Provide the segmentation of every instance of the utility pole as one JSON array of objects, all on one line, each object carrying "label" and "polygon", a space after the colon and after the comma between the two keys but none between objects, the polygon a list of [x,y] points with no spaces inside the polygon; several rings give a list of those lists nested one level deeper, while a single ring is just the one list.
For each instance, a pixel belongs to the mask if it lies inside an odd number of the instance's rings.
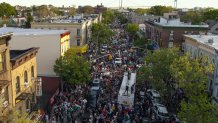
[{"label": "utility pole", "polygon": [[174,8],[177,8],[177,0],[174,0]]},{"label": "utility pole", "polygon": [[123,1],[121,0],[121,10],[123,8],[122,5]]},{"label": "utility pole", "polygon": [[120,1],[122,0],[119,0],[119,7],[118,7],[120,10]]}]

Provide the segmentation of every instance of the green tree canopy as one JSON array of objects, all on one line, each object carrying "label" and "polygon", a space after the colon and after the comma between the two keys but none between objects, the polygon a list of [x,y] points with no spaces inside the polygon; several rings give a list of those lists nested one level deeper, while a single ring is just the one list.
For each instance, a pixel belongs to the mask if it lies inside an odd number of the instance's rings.
[{"label": "green tree canopy", "polygon": [[103,17],[103,23],[108,24],[112,23],[114,21],[115,17],[115,15],[113,11],[111,10],[106,10],[108,11],[104,11],[102,15]]},{"label": "green tree canopy", "polygon": [[127,17],[125,17],[122,13],[118,12],[115,13],[115,14],[117,18],[120,22],[122,24],[126,24],[128,21]]},{"label": "green tree canopy", "polygon": [[197,123],[216,123],[218,119],[218,117],[216,116],[218,112],[217,107],[210,102],[210,98],[205,91],[207,90],[208,79],[208,75],[213,73],[214,69],[214,65],[208,62],[207,58],[203,57],[195,59],[191,58],[188,54],[186,54],[176,59],[175,59],[171,66],[171,72],[174,78],[178,83],[178,87],[183,89],[184,93],[188,100],[183,100],[181,104],[181,109],[179,113],[179,118],[183,121],[190,123],[196,122]]},{"label": "green tree canopy", "polygon": [[47,7],[47,5],[43,5],[36,7],[37,11],[36,9],[36,15],[41,18],[43,18],[49,16],[49,11]]},{"label": "green tree canopy", "polygon": [[54,67],[54,69],[55,73],[61,77],[65,81],[74,84],[84,84],[89,82],[91,78],[91,75],[90,64],[87,59],[85,59],[81,56],[74,53],[73,49],[69,49],[65,54],[66,55],[62,56],[56,60]]},{"label": "green tree canopy", "polygon": [[103,23],[95,23],[97,24],[93,24],[91,29],[92,31],[92,36],[91,34],[92,41],[98,45],[99,46],[101,45],[99,44],[107,43],[114,34],[114,32],[107,26]]},{"label": "green tree canopy", "polygon": [[152,53],[153,52],[148,52],[146,55],[145,61],[145,65],[139,69],[139,73],[138,78],[139,81],[145,80],[149,80],[149,81],[153,88],[158,90],[163,95],[161,96],[167,97],[164,99],[169,100],[171,97],[172,91],[174,87],[175,83],[173,83],[173,79],[171,75],[170,66],[173,62],[175,59],[179,57],[178,53],[178,49],[159,49],[161,50],[157,50]]},{"label": "green tree canopy", "polygon": [[207,11],[203,14],[203,17],[204,21],[211,19],[212,20],[217,20],[218,22],[218,9],[211,9]]},{"label": "green tree canopy", "polygon": [[61,14],[58,7],[56,7],[52,6],[50,10],[50,12],[51,14],[49,15],[54,16],[61,15]]},{"label": "green tree canopy", "polygon": [[14,7],[7,3],[3,2],[4,3],[0,3],[0,17],[6,16],[9,17],[13,15],[17,15],[16,14]]},{"label": "green tree canopy", "polygon": [[78,9],[79,13],[93,14],[94,12],[94,8],[91,6],[84,6],[79,8]]},{"label": "green tree canopy", "polygon": [[137,8],[135,11],[135,13],[140,14],[138,15],[143,15],[148,12],[148,9]]},{"label": "green tree canopy", "polygon": [[74,15],[76,14],[76,8],[72,7],[70,7],[69,10],[69,15],[73,16]]},{"label": "green tree canopy", "polygon": [[134,38],[136,34],[138,30],[139,32],[139,25],[137,24],[128,23],[128,24],[125,29],[130,35],[130,38],[134,39]]},{"label": "green tree canopy", "polygon": [[186,22],[191,22],[193,24],[199,24],[203,21],[202,14],[200,11],[188,11],[185,15],[181,16],[181,21]]},{"label": "green tree canopy", "polygon": [[26,26],[25,24],[26,28],[31,28],[31,23],[33,20],[33,18],[30,13],[27,13],[27,17]]},{"label": "green tree canopy", "polygon": [[148,11],[149,14],[160,16],[164,16],[162,15],[167,12],[170,12],[174,9],[170,6],[162,6],[159,5],[151,7]]}]

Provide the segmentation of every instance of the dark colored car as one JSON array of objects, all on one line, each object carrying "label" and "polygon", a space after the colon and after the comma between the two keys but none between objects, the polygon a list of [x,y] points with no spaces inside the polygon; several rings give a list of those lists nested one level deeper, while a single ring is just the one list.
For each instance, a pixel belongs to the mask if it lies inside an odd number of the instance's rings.
[{"label": "dark colored car", "polygon": [[89,95],[87,103],[87,107],[90,108],[96,108],[97,103],[98,95],[99,92],[95,90],[91,90],[89,94]]}]

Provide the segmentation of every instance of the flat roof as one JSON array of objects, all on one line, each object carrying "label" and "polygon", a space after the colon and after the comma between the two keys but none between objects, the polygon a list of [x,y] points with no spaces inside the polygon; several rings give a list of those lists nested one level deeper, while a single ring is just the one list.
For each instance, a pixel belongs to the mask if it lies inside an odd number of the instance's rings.
[{"label": "flat roof", "polygon": [[164,23],[154,22],[154,24],[165,27],[185,27],[198,28],[209,28],[209,25],[195,25],[187,24],[182,22],[178,23],[174,24],[176,23]]},{"label": "flat roof", "polygon": [[14,34],[11,32],[0,32],[0,37],[11,36]]},{"label": "flat roof", "polygon": [[[218,50],[218,35],[183,35],[186,37],[196,40],[198,42],[206,45],[214,48]],[[209,38],[210,39],[213,39],[213,43],[208,43]]]},{"label": "flat roof", "polygon": [[0,34],[6,34],[10,32],[14,33],[13,34],[13,36],[22,36],[27,35],[25,36],[32,35],[55,35],[62,34],[66,32],[68,32],[68,30],[57,30],[41,29],[26,29],[22,28],[8,27],[4,27],[0,28]]}]

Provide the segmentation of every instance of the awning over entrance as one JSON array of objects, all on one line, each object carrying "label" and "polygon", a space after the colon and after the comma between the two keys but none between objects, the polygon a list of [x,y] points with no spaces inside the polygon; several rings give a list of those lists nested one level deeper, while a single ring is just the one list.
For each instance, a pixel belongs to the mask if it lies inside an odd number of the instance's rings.
[{"label": "awning over entrance", "polygon": [[72,50],[76,53],[83,53],[87,52],[88,48],[88,44],[86,44],[82,46],[72,46]]},{"label": "awning over entrance", "polygon": [[25,100],[32,95],[30,94],[32,93],[26,93],[25,92],[21,93],[17,98],[16,96],[16,100]]}]

